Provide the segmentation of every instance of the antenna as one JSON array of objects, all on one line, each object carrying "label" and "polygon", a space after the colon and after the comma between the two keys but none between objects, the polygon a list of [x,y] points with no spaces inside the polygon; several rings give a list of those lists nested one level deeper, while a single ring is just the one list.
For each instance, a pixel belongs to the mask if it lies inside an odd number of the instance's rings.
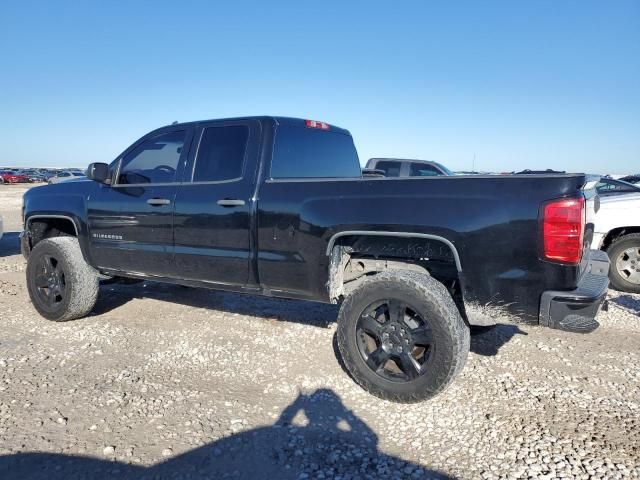
[{"label": "antenna", "polygon": [[472,167],[472,172],[475,172],[475,167],[476,155],[474,152],[473,156]]}]

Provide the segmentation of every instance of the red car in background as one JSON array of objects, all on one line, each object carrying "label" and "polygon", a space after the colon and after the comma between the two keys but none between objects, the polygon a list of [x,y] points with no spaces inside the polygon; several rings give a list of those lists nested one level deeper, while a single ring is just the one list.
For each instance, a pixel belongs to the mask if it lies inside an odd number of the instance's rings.
[{"label": "red car in background", "polygon": [[28,176],[21,174],[8,170],[4,170],[0,172],[0,183],[25,183],[29,182]]}]

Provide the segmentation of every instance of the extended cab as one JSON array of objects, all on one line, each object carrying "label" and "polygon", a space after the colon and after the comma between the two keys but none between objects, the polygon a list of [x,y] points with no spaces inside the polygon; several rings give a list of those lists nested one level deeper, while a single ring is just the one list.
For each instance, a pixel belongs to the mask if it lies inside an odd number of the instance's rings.
[{"label": "extended cab", "polygon": [[176,124],[153,131],[130,146],[110,164],[90,164],[87,173],[89,180],[35,188],[25,193],[22,250],[28,258],[27,285],[34,307],[45,317],[56,322],[87,316],[96,302],[101,278],[143,279],[254,294],[341,303],[338,324],[338,347],[352,378],[371,393],[390,400],[410,402],[432,397],[448,386],[464,364],[469,348],[469,326],[508,318],[581,333],[598,327],[594,318],[608,288],[608,258],[603,252],[588,250],[593,237],[593,218],[598,202],[593,180],[581,174],[490,176],[438,176],[422,178],[363,178],[350,132],[322,122],[275,117],[254,117]]}]

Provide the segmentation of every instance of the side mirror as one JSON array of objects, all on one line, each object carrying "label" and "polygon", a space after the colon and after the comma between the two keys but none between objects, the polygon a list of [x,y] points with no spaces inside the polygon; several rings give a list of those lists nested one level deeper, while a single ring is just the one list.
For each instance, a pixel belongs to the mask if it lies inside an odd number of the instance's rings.
[{"label": "side mirror", "polygon": [[109,165],[105,163],[91,163],[88,167],[86,173],[87,178],[94,181],[105,184],[109,184],[110,182]]}]

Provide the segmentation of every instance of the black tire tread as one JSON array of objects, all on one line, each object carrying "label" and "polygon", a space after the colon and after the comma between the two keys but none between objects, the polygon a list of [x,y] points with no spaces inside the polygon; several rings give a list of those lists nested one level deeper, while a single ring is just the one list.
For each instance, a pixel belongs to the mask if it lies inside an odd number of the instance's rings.
[{"label": "black tire tread", "polygon": [[[28,259],[34,258],[41,252],[51,252],[68,267],[65,273],[68,277],[67,286],[69,290],[69,300],[64,311],[55,316],[42,311],[37,306],[33,299],[30,282],[27,282],[32,301],[40,314],[50,320],[60,322],[68,321],[84,317],[90,313],[97,301],[99,290],[99,273],[86,263],[82,254],[77,237],[55,237],[40,241],[34,248]],[[34,268],[31,261],[27,263],[27,274],[28,280]]]},{"label": "black tire tread", "polygon": [[[400,403],[416,403],[433,397],[445,390],[453,381],[465,365],[470,345],[470,330],[460,315],[459,311],[447,289],[439,282],[430,276],[419,272],[399,270],[379,273],[356,288],[344,301],[339,311],[337,337],[338,345],[344,364],[354,380],[363,388],[372,394],[383,399]],[[397,394],[380,387],[369,381],[359,370],[350,356],[347,347],[347,329],[339,327],[346,325],[347,321],[346,316],[361,293],[370,287],[374,283],[386,283],[390,288],[406,288],[415,290],[430,303],[444,321],[444,326],[453,342],[452,361],[443,367],[440,381],[436,388],[429,391],[417,391],[411,394]]]}]

